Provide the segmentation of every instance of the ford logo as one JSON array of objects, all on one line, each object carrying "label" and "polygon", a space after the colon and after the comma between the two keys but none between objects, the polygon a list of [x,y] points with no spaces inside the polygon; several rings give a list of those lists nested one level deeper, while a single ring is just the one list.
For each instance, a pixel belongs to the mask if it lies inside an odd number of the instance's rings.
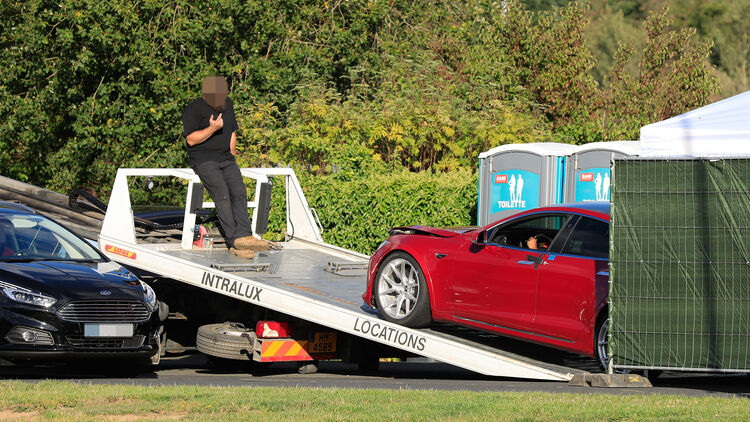
[{"label": "ford logo", "polygon": [[106,290],[103,290],[99,292],[102,295],[107,296],[111,295],[111,292]]}]

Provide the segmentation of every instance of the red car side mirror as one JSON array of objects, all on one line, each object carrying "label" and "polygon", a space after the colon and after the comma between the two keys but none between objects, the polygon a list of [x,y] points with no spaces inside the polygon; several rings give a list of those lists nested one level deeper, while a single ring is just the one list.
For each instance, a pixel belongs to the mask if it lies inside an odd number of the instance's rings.
[{"label": "red car side mirror", "polygon": [[487,232],[483,230],[483,231],[478,232],[476,236],[471,240],[473,244],[482,246],[486,245],[487,241]]}]

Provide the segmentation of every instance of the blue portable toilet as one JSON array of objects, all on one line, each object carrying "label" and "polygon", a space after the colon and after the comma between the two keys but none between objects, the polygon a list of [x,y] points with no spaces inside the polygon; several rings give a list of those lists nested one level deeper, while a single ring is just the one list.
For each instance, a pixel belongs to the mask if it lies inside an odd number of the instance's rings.
[{"label": "blue portable toilet", "polygon": [[565,164],[567,156],[575,152],[578,147],[569,144],[553,143],[531,143],[527,144],[511,144],[495,147],[479,155],[479,187],[477,219],[479,225],[485,225],[527,209],[563,202]]},{"label": "blue portable toilet", "polygon": [[640,141],[611,141],[585,144],[579,147],[566,159],[565,202],[596,201],[609,201],[609,196],[611,181],[611,169],[615,158],[620,158],[640,156],[641,146]]}]

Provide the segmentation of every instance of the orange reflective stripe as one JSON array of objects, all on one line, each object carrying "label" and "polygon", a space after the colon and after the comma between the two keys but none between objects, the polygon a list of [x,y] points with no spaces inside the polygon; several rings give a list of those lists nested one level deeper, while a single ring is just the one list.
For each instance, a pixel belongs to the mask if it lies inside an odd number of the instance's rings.
[{"label": "orange reflective stripe", "polygon": [[262,341],[261,356],[263,358],[302,358],[306,360],[311,359],[306,349],[309,341],[302,341],[298,342],[294,340],[281,340],[277,341]]},{"label": "orange reflective stripe", "polygon": [[286,343],[282,341],[275,341],[273,342],[264,342],[262,349],[262,356],[267,357],[275,356],[280,348]]},{"label": "orange reflective stripe", "polygon": [[296,356],[300,354],[300,351],[304,351],[302,346],[299,342],[295,342],[289,349],[285,355],[288,356]]}]

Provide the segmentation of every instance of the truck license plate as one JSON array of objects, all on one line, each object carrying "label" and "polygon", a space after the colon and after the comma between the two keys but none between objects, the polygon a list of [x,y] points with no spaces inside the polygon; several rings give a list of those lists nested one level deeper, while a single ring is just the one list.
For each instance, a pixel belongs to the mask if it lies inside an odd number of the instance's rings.
[{"label": "truck license plate", "polygon": [[116,324],[94,323],[84,323],[84,337],[132,337],[134,334],[134,324]]},{"label": "truck license plate", "polygon": [[314,332],[313,338],[310,342],[308,346],[308,353],[312,354],[329,353],[334,353],[336,350],[336,341],[337,337],[336,332]]}]

